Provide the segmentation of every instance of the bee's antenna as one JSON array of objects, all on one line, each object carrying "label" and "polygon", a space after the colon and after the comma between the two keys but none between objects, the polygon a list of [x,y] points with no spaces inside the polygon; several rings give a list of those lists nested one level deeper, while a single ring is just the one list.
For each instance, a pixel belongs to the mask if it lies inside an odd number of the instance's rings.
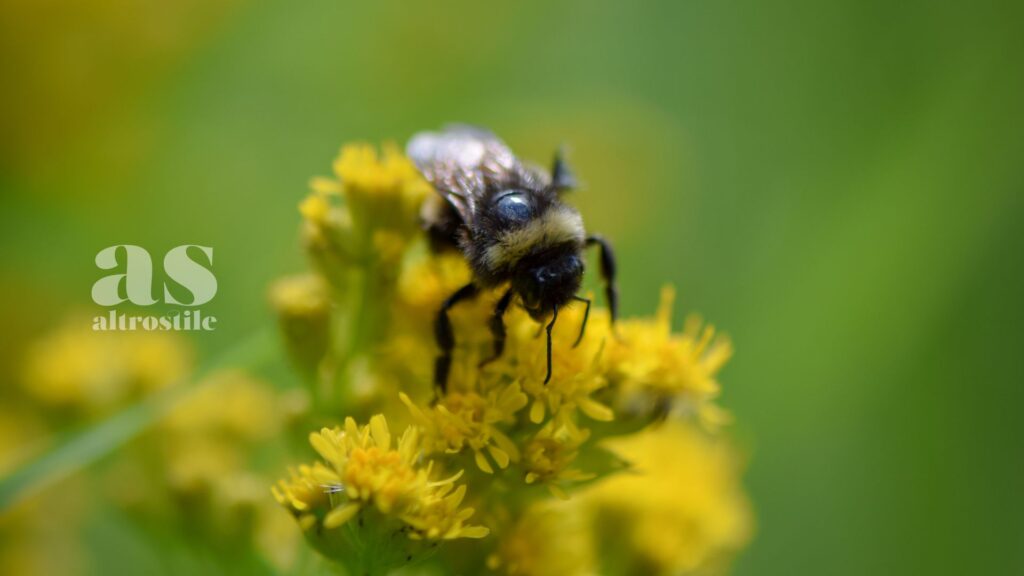
[{"label": "bee's antenna", "polygon": [[547,374],[544,382],[545,386],[550,381],[552,374],[552,329],[557,319],[558,311],[558,307],[553,305],[553,315],[550,323],[546,326],[547,338]]},{"label": "bee's antenna", "polygon": [[577,301],[584,302],[586,306],[584,315],[580,330],[578,337],[573,345],[575,349],[581,342],[584,335],[588,319],[592,301],[589,299],[578,296],[573,296],[573,299]]},{"label": "bee's antenna", "polygon": [[578,186],[578,182],[573,172],[569,166],[565,158],[565,145],[558,147],[553,161],[551,171],[551,187],[557,192],[561,192],[573,189]]}]

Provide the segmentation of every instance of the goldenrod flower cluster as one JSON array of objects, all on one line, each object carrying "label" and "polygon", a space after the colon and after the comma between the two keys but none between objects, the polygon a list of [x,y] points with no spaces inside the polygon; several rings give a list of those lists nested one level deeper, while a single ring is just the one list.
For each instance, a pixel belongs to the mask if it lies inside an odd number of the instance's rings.
[{"label": "goldenrod flower cluster", "polygon": [[[311,466],[303,466],[293,470],[289,479],[280,481],[273,489],[275,497],[297,517],[301,526],[308,530],[316,528],[336,529],[352,521],[363,529],[368,517],[376,524],[372,532],[354,538],[363,539],[380,533],[388,518],[393,518],[391,532],[415,540],[429,539],[480,538],[488,533],[487,528],[465,524],[474,510],[460,506],[467,487],[455,484],[461,473],[444,478],[439,477],[432,461],[423,466],[419,464],[420,449],[418,429],[410,426],[393,445],[391,433],[383,415],[374,415],[367,426],[359,427],[351,417],[346,420],[343,428],[325,429],[310,435],[310,442],[323,460]],[[412,553],[408,543],[403,540],[396,547]],[[379,564],[382,558],[367,559]],[[340,532],[346,537],[354,531]],[[329,546],[329,540],[320,545]]]},{"label": "goldenrod flower cluster", "polygon": [[[326,556],[359,573],[384,573],[411,562],[435,562],[446,570],[467,573],[549,574],[710,572],[722,567],[750,536],[750,515],[738,483],[740,469],[726,440],[711,436],[729,418],[714,402],[719,392],[717,373],[733,352],[730,342],[694,319],[681,332],[671,329],[673,290],[665,288],[655,317],[627,319],[612,327],[607,311],[595,306],[577,346],[584,309],[576,305],[561,311],[553,335],[552,379],[546,384],[547,356],[540,326],[515,305],[504,315],[508,338],[503,356],[481,367],[492,351],[492,337],[487,324],[498,295],[486,293],[451,310],[457,342],[446,393],[434,390],[431,380],[436,349],[432,324],[442,301],[472,277],[460,253],[432,253],[418,225],[419,205],[432,192],[407,159],[389,145],[380,153],[365,144],[344,147],[334,166],[334,179],[313,179],[312,192],[300,205],[313,274],[280,281],[271,294],[293,362],[307,378],[313,398],[311,418],[323,428],[309,437],[319,460],[294,467],[273,489],[276,499],[294,515],[310,543]],[[391,437],[388,421],[405,429],[398,441]],[[460,545],[467,538],[483,538],[478,546]]]},{"label": "goldenrod flower cluster", "polygon": [[[191,369],[191,350],[174,334],[150,332],[93,332],[89,317],[72,315],[51,331],[28,343],[20,365],[11,368],[17,384],[0,390],[0,477],[5,477],[40,454],[62,432],[106,416],[143,397],[181,381]],[[10,574],[77,574],[87,552],[78,535],[90,497],[87,484],[80,473],[51,490],[34,494],[0,513],[0,565]],[[52,554],[56,547],[62,554]]]},{"label": "goldenrod flower cluster", "polygon": [[[752,517],[749,503],[738,482],[742,462],[723,438],[712,436],[699,426],[671,419],[663,425],[632,435],[619,437],[606,442],[609,448],[631,462],[632,470],[595,484],[580,496],[580,505],[596,527],[595,538],[602,549],[620,548],[623,552],[617,562],[624,565],[623,573],[686,574],[698,571],[719,572],[726,566],[732,555],[746,544],[752,533]],[[621,533],[608,527],[626,525],[630,529]]]},{"label": "goldenrod flower cluster", "polygon": [[[170,386],[195,387],[184,394],[164,394],[161,402],[176,402],[163,419],[117,452],[116,457],[88,473],[96,477],[89,482],[84,472],[21,503],[0,521],[0,564],[19,574],[74,573],[72,565],[86,562],[77,546],[83,503],[95,499],[88,487],[97,487],[109,502],[144,524],[158,524],[195,546],[216,549],[248,547],[253,553],[284,567],[294,555],[298,539],[279,525],[290,520],[265,497],[268,480],[253,467],[257,448],[279,437],[288,418],[302,402],[291,394],[277,392],[265,382],[239,370],[221,370],[192,385],[189,381],[193,352],[186,338],[171,332],[94,332],[88,317],[73,317],[29,345],[20,373],[20,386],[8,390],[0,409],[0,476],[37,454],[49,438],[98,417],[109,415]],[[69,552],[61,563],[48,551],[55,545]]]},{"label": "goldenrod flower cluster", "polygon": [[88,417],[98,415],[178,381],[189,372],[191,364],[191,351],[174,335],[164,332],[95,332],[86,318],[70,318],[65,324],[32,344],[27,351],[22,380],[24,392],[33,400],[49,408],[61,410],[73,416]]}]

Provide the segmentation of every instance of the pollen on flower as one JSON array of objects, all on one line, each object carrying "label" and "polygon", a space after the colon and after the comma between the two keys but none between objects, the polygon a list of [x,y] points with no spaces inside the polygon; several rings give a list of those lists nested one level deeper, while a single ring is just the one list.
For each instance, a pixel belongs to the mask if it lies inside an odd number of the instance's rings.
[{"label": "pollen on flower", "polygon": [[475,392],[447,394],[435,405],[425,410],[414,404],[406,394],[402,393],[400,397],[409,409],[414,419],[424,430],[426,449],[431,452],[457,453],[468,447],[473,451],[476,464],[483,472],[492,473],[491,459],[501,468],[507,468],[509,463],[519,461],[519,448],[500,428],[514,422],[516,413],[526,406],[528,399],[521,391],[518,385],[513,383],[499,389],[493,389],[485,397]]},{"label": "pollen on flower", "polygon": [[342,428],[326,429],[310,434],[310,443],[324,461],[293,471],[289,479],[280,481],[274,488],[275,497],[295,514],[301,523],[311,523],[310,516],[319,520],[324,528],[333,529],[344,525],[364,509],[371,508],[382,514],[399,520],[408,527],[408,535],[413,538],[444,539],[481,537],[487,530],[465,524],[474,511],[460,507],[465,488],[454,486],[461,473],[440,479],[434,478],[432,461],[421,466],[422,452],[417,428],[409,427],[394,444],[386,421],[381,414],[370,418],[369,425],[359,426],[349,417]]},{"label": "pollen on flower", "polygon": [[383,512],[388,513],[398,504],[404,504],[416,494],[420,484],[426,481],[412,466],[418,447],[417,430],[409,429],[400,441],[398,450],[391,450],[391,439],[384,417],[379,415],[371,419],[370,425],[360,429],[352,418],[346,419],[344,430],[326,428],[310,435],[310,443],[326,463],[326,467],[316,469],[318,479],[324,486],[343,486],[347,500],[374,504]]},{"label": "pollen on flower", "polygon": [[[533,424],[542,424],[549,415],[553,418],[578,411],[597,421],[611,421],[614,417],[612,410],[597,398],[609,383],[600,360],[611,330],[607,313],[603,310],[592,310],[585,331],[580,339],[584,308],[576,305],[563,309],[553,332],[552,378],[548,383],[544,382],[547,366],[545,342],[540,336],[542,328],[525,311],[518,309],[510,310],[505,317],[508,335],[504,356],[485,367],[481,376],[483,380],[511,380],[519,382],[530,400],[529,419]],[[490,335],[485,332],[482,336],[482,343],[485,348],[490,345]],[[469,320],[481,326],[481,315],[477,314]]]},{"label": "pollen on flower", "polygon": [[674,290],[668,287],[662,290],[660,307],[654,319],[634,319],[623,321],[617,329],[620,337],[609,341],[604,360],[610,378],[616,393],[616,407],[623,412],[638,412],[650,410],[652,406],[660,410],[674,403],[684,411],[699,412],[702,405],[716,397],[720,388],[715,376],[732,354],[732,343],[725,337],[716,337],[714,327],[704,326],[696,317],[689,319],[682,333],[673,333],[671,327],[672,306],[674,299]]}]

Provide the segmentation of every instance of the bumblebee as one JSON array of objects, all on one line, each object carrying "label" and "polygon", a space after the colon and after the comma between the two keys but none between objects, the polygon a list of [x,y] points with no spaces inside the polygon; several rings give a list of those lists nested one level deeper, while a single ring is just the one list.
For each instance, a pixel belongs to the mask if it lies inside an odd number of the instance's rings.
[{"label": "bumblebee", "polygon": [[435,336],[441,352],[435,361],[434,382],[445,393],[455,340],[448,312],[459,302],[475,297],[481,290],[505,287],[488,324],[493,337],[493,354],[481,363],[481,367],[503,355],[506,336],[503,316],[515,299],[535,321],[544,324],[547,335],[547,384],[551,378],[552,332],[560,308],[575,300],[587,305],[576,345],[582,338],[592,302],[578,295],[584,272],[584,248],[597,245],[600,250],[600,270],[613,323],[617,315],[617,289],[615,283],[615,262],[611,245],[599,235],[587,235],[579,212],[562,201],[562,194],[575,187],[575,179],[559,150],[549,172],[520,161],[502,140],[486,129],[456,124],[440,131],[416,134],[407,144],[407,154],[437,193],[424,203],[422,219],[435,249],[453,248],[462,252],[473,272],[473,280],[445,299],[435,319]]}]

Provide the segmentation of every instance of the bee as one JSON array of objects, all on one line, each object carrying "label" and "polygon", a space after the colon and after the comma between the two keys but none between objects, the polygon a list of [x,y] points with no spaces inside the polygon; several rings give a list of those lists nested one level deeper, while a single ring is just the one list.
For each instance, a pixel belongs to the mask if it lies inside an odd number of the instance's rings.
[{"label": "bee", "polygon": [[437,193],[423,204],[422,218],[434,249],[452,248],[461,251],[473,272],[472,280],[445,299],[435,319],[435,337],[441,351],[434,366],[434,384],[443,394],[446,390],[455,340],[448,312],[458,303],[475,297],[484,289],[504,288],[488,324],[493,338],[493,354],[480,363],[481,367],[501,357],[507,339],[503,316],[514,300],[536,321],[544,325],[547,335],[547,372],[544,383],[549,383],[552,371],[552,331],[561,308],[575,300],[587,305],[576,345],[582,340],[592,301],[578,295],[585,269],[584,249],[593,245],[600,248],[600,271],[605,285],[605,294],[613,324],[617,315],[617,290],[615,282],[615,261],[611,245],[599,235],[587,235],[579,211],[562,201],[562,195],[577,185],[560,149],[555,155],[550,172],[520,161],[502,140],[486,129],[458,124],[439,131],[416,134],[407,144],[407,154]]}]

